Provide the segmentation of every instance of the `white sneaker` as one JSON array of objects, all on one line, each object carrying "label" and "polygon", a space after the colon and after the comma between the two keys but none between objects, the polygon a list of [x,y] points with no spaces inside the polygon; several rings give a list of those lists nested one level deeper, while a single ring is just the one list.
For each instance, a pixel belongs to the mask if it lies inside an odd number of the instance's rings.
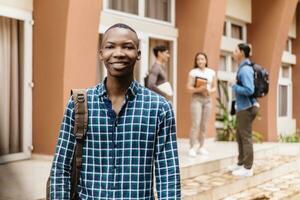
[{"label": "white sneaker", "polygon": [[202,147],[203,148],[199,148],[197,152],[199,154],[204,155],[208,155],[209,153],[206,149]]},{"label": "white sneaker", "polygon": [[240,165],[234,164],[229,166],[228,165],[227,169],[232,172],[238,170],[244,166]]},{"label": "white sneaker", "polygon": [[251,167],[251,169],[247,169],[243,167],[238,170],[233,171],[232,174],[236,176],[240,176],[247,177],[253,176],[253,171]]},{"label": "white sneaker", "polygon": [[195,149],[193,148],[191,148],[188,153],[188,155],[192,157],[196,157],[197,155],[197,153]]}]

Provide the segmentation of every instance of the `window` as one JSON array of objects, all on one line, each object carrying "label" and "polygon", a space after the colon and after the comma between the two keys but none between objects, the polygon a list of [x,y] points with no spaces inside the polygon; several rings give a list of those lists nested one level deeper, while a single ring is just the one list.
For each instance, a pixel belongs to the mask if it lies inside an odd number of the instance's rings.
[{"label": "window", "polygon": [[227,27],[226,23],[227,25],[226,20],[223,25],[223,36],[226,36],[227,34],[227,28],[226,25]]},{"label": "window", "polygon": [[290,65],[283,65],[280,70],[279,76],[278,87],[278,116],[281,117],[293,117],[291,116],[292,104],[292,82],[291,71],[292,69]]},{"label": "window", "polygon": [[231,65],[231,72],[237,72],[238,68],[238,63],[234,60],[233,55],[229,56],[231,57],[231,62],[232,60]]},{"label": "window", "polygon": [[108,7],[111,9],[120,11],[132,14],[138,14],[138,0],[109,0],[108,3]]},{"label": "window", "polygon": [[290,68],[285,66],[282,67],[281,76],[282,78],[286,78],[289,79],[290,77]]},{"label": "window", "polygon": [[234,61],[233,54],[228,52],[221,54],[219,62],[219,70],[222,71],[230,73],[233,73],[237,72],[238,66],[238,64]]},{"label": "window", "polygon": [[243,40],[243,27],[239,25],[233,24],[231,24],[231,37],[236,39]]},{"label": "window", "polygon": [[145,3],[145,16],[151,18],[170,22],[171,20],[171,0],[146,0]]},{"label": "window", "polygon": [[8,7],[0,4],[0,87],[2,94],[0,97],[0,115],[5,117],[0,118],[0,163],[8,162],[23,159],[27,159],[31,157],[32,137],[32,69],[32,15],[30,11],[21,10],[14,7]]},{"label": "window", "polygon": [[136,15],[136,17],[143,18],[152,19],[164,22],[175,24],[174,20],[175,4],[175,0],[105,0],[104,3],[104,8],[106,9],[123,12],[123,13],[127,13],[132,15]]},{"label": "window", "polygon": [[226,59],[227,59],[225,55],[221,55],[220,57],[219,66],[219,70],[224,71],[226,71],[226,68],[227,64]]},{"label": "window", "polygon": [[285,51],[286,51],[292,54],[292,39],[290,38],[288,38],[286,42]]},{"label": "window", "polygon": [[234,39],[240,40],[246,42],[246,23],[242,21],[236,20],[229,18],[227,18],[224,23],[223,28],[223,36]]},{"label": "window", "polygon": [[[231,66],[234,64],[233,59],[232,53],[228,52],[222,52],[222,54],[220,56],[220,61],[218,75],[218,94],[221,101],[228,110],[230,107],[229,103],[231,102],[234,97],[231,87],[229,87],[228,82],[229,81],[234,80],[236,75],[235,71],[231,70],[235,67]],[[219,114],[220,112],[222,110],[219,110]],[[225,94],[226,92],[226,96]]]},{"label": "window", "polygon": [[279,95],[278,93],[279,99],[278,98],[279,102],[279,115],[280,117],[287,116],[288,114],[288,86],[284,85],[279,85]]},{"label": "window", "polygon": [[0,156],[16,153],[22,152],[22,127],[21,123],[23,119],[22,118],[22,87],[20,87],[22,84],[22,56],[22,37],[19,37],[24,34],[23,32],[23,22],[15,19],[0,16],[0,44],[1,42],[0,50],[1,54],[0,65],[0,69],[1,73],[0,78],[0,90],[2,91],[2,95],[0,97],[0,112],[1,116],[7,116],[0,119]]}]

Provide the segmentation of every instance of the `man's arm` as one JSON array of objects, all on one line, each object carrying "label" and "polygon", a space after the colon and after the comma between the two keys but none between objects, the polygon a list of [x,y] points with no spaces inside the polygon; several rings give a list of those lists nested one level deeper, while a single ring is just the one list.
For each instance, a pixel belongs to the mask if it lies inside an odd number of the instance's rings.
[{"label": "man's arm", "polygon": [[159,90],[156,84],[160,71],[160,68],[155,65],[153,65],[151,70],[150,71],[150,72],[148,80],[147,87],[157,93],[163,96],[166,96],[165,92],[164,94],[160,89]]},{"label": "man's arm", "polygon": [[157,191],[159,200],[176,200],[180,199],[181,195],[180,187],[180,176],[178,156],[176,136],[176,127],[174,114],[170,103],[164,103],[162,111],[160,115],[159,129],[157,134],[155,152],[155,165],[156,187]]},{"label": "man's arm", "polygon": [[239,79],[241,83],[241,85],[237,84],[235,84],[232,86],[235,93],[238,94],[242,95],[249,96],[253,95],[254,91],[254,73],[251,67],[243,67],[240,72],[241,73],[239,77]]},{"label": "man's arm", "polygon": [[54,200],[70,199],[70,188],[71,188],[70,184],[71,168],[72,168],[71,164],[75,146],[75,142],[76,140],[73,133],[74,121],[74,104],[71,97],[66,109],[61,127],[55,154],[51,170],[50,183],[51,183],[50,192],[51,199]]}]

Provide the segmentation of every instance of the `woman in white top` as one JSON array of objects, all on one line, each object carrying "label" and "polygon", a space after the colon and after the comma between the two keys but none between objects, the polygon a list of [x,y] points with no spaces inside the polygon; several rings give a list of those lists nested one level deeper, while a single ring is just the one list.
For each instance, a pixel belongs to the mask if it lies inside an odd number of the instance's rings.
[{"label": "woman in white top", "polygon": [[196,54],[194,62],[194,68],[189,73],[187,88],[190,93],[192,93],[191,112],[192,110],[192,125],[190,135],[190,146],[189,155],[194,157],[198,154],[206,155],[209,153],[203,148],[207,127],[207,126],[211,111],[211,94],[216,91],[216,74],[214,70],[208,68],[207,55],[201,52]]}]

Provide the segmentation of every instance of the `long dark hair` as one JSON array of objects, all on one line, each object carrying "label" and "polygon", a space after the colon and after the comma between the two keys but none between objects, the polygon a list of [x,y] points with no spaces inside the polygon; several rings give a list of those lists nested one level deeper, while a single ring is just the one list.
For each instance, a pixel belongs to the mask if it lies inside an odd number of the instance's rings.
[{"label": "long dark hair", "polygon": [[197,59],[197,58],[199,55],[203,55],[205,57],[206,63],[205,67],[208,67],[208,62],[207,55],[206,54],[202,52],[197,52],[199,53],[196,53],[194,60],[194,68],[198,68]]}]

